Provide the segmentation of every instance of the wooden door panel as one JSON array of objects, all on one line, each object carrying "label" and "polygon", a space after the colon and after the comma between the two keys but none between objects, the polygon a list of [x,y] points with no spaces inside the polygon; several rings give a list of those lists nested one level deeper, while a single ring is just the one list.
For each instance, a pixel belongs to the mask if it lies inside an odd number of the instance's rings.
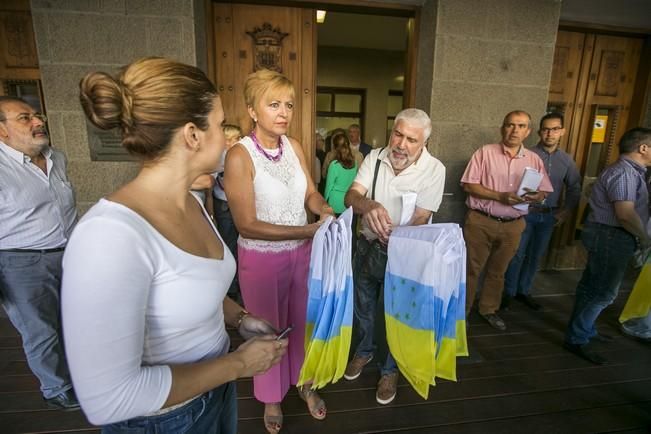
[{"label": "wooden door panel", "polygon": [[[643,41],[638,38],[632,38],[559,31],[549,92],[550,105],[565,107],[565,120],[566,136],[561,145],[575,160],[584,178],[585,190],[606,165],[616,160],[618,156],[616,144],[626,130]],[[575,237],[584,217],[580,211],[557,231],[552,241],[546,264],[553,268],[579,267],[583,265],[585,253],[575,241]],[[605,116],[606,122],[603,137],[593,137],[593,129],[597,115]],[[585,197],[581,205],[585,207]]]},{"label": "wooden door panel", "polygon": [[608,110],[609,116],[608,134],[605,141],[606,157],[600,165],[600,169],[618,158],[617,143],[625,131],[627,123],[641,51],[642,39],[600,35],[596,35],[583,113],[580,127],[581,133],[578,143],[577,162],[581,162],[581,167],[585,170],[585,163],[589,157],[589,149],[592,143],[592,135],[596,112],[600,109]]},{"label": "wooden door panel", "polygon": [[236,60],[233,42],[235,40],[224,36],[233,34],[232,25],[232,4],[214,4],[213,19],[214,33],[220,37],[215,38],[221,42],[215,48],[215,62],[214,69],[216,74],[215,83],[218,88],[222,102],[225,114],[225,123],[239,124],[238,120],[234,117],[236,112],[236,108],[235,104],[236,98],[234,90],[236,85],[235,80],[234,68]]},{"label": "wooden door panel", "polygon": [[218,85],[225,106],[226,122],[239,125],[246,135],[253,128],[244,100],[244,81],[249,74],[254,71],[255,59],[255,43],[252,34],[257,31],[276,32],[283,34],[280,45],[280,64],[282,71],[294,84],[296,109],[288,134],[301,142],[308,161],[313,157],[314,106],[316,62],[315,10],[309,9],[255,5],[213,3],[213,10],[215,42],[215,81]]},{"label": "wooden door panel", "polygon": [[575,142],[569,139],[572,137],[571,119],[573,118],[575,110],[575,103],[580,75],[586,35],[578,32],[558,31],[553,63],[552,76],[550,81],[549,100],[550,105],[562,107],[562,112],[564,113],[566,133],[560,142],[560,147],[573,155],[575,151],[572,145]]}]

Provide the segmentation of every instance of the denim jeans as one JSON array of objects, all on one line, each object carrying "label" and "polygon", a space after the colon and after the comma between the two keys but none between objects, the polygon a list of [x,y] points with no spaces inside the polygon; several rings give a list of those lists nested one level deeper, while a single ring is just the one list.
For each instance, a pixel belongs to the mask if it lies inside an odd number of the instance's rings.
[{"label": "denim jeans", "polygon": [[167,413],[155,416],[146,416],[133,418],[128,420],[107,425],[102,427],[102,434],[199,434],[237,434],[237,407],[235,383],[231,382],[222,385],[204,394],[183,406]]},{"label": "denim jeans", "polygon": [[552,212],[543,213],[537,212],[531,212],[525,216],[526,226],[524,231],[521,236],[519,247],[515,255],[511,261],[505,274],[504,291],[505,295],[512,296],[519,294],[528,295],[540,261],[548,246],[556,221]]},{"label": "denim jeans", "polygon": [[71,381],[65,357],[60,319],[60,293],[63,252],[35,253],[0,252],[0,298],[10,320],[22,337],[23,347],[29,367],[40,382],[41,392],[45,398],[51,398],[73,387]]},{"label": "denim jeans", "polygon": [[613,302],[616,297],[628,264],[636,249],[636,241],[632,234],[621,228],[587,222],[582,233],[582,241],[588,252],[588,259],[586,267],[576,289],[575,303],[565,335],[566,342],[580,345],[587,344],[591,338],[597,334],[595,323],[601,311]]},{"label": "denim jeans", "polygon": [[[375,322],[377,313],[376,309],[384,280],[387,258],[386,248],[378,242],[370,242],[360,235],[353,261],[354,303],[354,322],[353,327],[359,340],[355,355],[364,357],[373,354],[377,348],[373,343]],[[389,351],[387,357],[381,368],[381,375],[397,372],[397,366]],[[382,337],[386,341],[386,333],[382,333]]]}]

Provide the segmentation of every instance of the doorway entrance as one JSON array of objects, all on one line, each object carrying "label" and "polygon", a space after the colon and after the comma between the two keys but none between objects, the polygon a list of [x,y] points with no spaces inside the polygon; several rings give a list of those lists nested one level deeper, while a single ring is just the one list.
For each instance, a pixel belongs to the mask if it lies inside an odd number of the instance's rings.
[{"label": "doorway entrance", "polygon": [[[246,135],[252,126],[243,100],[243,88],[245,76],[262,67],[279,70],[294,83],[298,108],[288,134],[299,140],[309,161],[315,157],[315,132],[317,128],[316,112],[322,112],[322,128],[327,129],[330,121],[343,113],[348,121],[342,127],[355,123],[363,125],[363,139],[377,146],[384,146],[386,139],[386,132],[395,114],[397,94],[403,106],[413,104],[415,83],[416,43],[416,7],[386,4],[372,8],[349,3],[345,5],[319,2],[319,8],[327,7],[326,20],[347,19],[356,15],[358,20],[347,26],[349,36],[348,46],[353,48],[356,38],[377,38],[383,27],[379,27],[376,32],[362,33],[365,29],[359,20],[365,17],[369,20],[399,18],[404,28],[401,52],[392,54],[397,57],[402,72],[394,74],[385,67],[381,73],[400,80],[398,85],[383,86],[381,98],[368,85],[376,81],[380,71],[362,63],[363,57],[358,53],[349,60],[350,51],[342,55],[341,47],[319,47],[318,39],[328,37],[322,34],[316,21],[317,9],[306,2],[304,7],[275,6],[231,2],[227,3],[210,3],[209,15],[212,19],[208,28],[209,76],[217,84],[226,114],[226,122],[239,125]],[[331,74],[337,63],[338,55],[342,69],[348,69],[346,80],[338,79]],[[391,63],[385,57],[384,65]]]},{"label": "doorway entrance", "polygon": [[566,132],[560,146],[573,157],[583,178],[582,186],[583,194],[579,207],[574,217],[564,224],[554,235],[547,260],[547,268],[580,268],[584,266],[585,254],[578,241],[582,225],[587,213],[587,204],[590,188],[602,170],[618,158],[617,143],[625,131],[638,121],[630,118],[630,114],[644,39],[640,38],[562,30],[558,32],[548,103],[548,111],[558,111],[564,114]]}]

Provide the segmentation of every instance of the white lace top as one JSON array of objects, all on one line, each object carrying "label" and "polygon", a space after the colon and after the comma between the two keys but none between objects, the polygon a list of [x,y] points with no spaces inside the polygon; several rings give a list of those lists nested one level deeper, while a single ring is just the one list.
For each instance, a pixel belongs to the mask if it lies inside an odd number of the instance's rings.
[{"label": "white lace top", "polygon": [[[255,169],[254,186],[256,213],[258,220],[273,224],[291,226],[301,226],[307,224],[307,217],[304,204],[307,185],[307,181],[297,157],[290,142],[286,136],[281,136],[283,147],[283,154],[280,160],[276,162],[271,161],[257,149],[251,138],[247,136],[239,142],[246,148],[250,155]],[[274,241],[250,239],[239,236],[238,243],[242,248],[263,251],[282,251],[294,249],[308,240],[292,240]]]}]

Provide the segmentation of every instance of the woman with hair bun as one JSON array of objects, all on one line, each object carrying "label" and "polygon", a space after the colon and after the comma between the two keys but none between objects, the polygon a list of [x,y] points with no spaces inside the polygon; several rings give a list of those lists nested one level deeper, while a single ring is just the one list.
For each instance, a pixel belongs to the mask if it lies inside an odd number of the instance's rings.
[{"label": "woman with hair bun", "polygon": [[[279,329],[292,325],[287,356],[266,374],[254,376],[254,397],[265,404],[264,417],[265,428],[271,433],[277,433],[281,429],[283,420],[281,404],[290,386],[296,384],[304,358],[304,348],[307,302],[307,285],[312,239],[321,222],[307,224],[306,208],[323,219],[333,214],[333,210],[315,188],[300,144],[286,135],[294,114],[294,89],[290,80],[278,72],[260,70],[247,77],[244,90],[245,102],[254,125],[251,133],[230,149],[226,157],[225,186],[230,208],[240,236],[238,240],[238,278],[245,307],[252,312],[269,320],[273,326]],[[298,388],[299,396],[306,401],[310,414],[316,419],[323,420],[326,416],[326,406],[317,393],[308,387]]]},{"label": "woman with hair bun", "polygon": [[[85,214],[72,235],[64,257],[62,308],[64,336],[69,366],[82,409],[91,422],[102,426],[102,433],[132,432],[183,433],[235,433],[238,425],[234,380],[265,372],[286,354],[287,339],[276,340],[275,331],[269,323],[250,314],[225,296],[235,272],[235,262],[199,201],[188,192],[195,178],[216,171],[224,145],[222,104],[213,85],[198,68],[159,58],[145,58],[128,65],[116,78],[101,72],[90,73],[80,81],[81,105],[92,123],[102,129],[120,128],[124,148],[144,161],[134,180],[100,201]],[[247,341],[232,353],[228,353],[230,343],[224,324],[235,326]]]}]

